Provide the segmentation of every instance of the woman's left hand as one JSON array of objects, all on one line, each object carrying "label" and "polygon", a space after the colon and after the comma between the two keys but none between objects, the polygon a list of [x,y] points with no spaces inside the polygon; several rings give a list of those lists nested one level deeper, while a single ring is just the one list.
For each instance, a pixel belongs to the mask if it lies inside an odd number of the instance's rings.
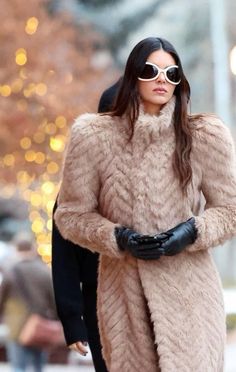
[{"label": "woman's left hand", "polygon": [[161,247],[163,250],[163,255],[170,256],[176,255],[186,248],[189,245],[194,243],[197,237],[197,229],[195,225],[195,218],[193,217],[185,222],[179,224],[173,228],[161,234],[158,234],[157,237],[161,238],[162,236],[163,241]]}]

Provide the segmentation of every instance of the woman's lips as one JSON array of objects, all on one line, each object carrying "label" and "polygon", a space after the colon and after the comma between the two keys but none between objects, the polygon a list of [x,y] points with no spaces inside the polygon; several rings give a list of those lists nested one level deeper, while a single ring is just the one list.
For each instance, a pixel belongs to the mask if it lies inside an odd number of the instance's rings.
[{"label": "woman's lips", "polygon": [[166,89],[162,88],[157,88],[153,89],[153,92],[160,94],[163,94],[167,92]]}]

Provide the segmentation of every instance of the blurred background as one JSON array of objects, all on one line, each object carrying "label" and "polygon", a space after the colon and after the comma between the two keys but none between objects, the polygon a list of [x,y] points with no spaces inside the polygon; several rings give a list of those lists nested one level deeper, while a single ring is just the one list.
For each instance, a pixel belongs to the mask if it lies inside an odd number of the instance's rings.
[{"label": "blurred background", "polygon": [[[11,242],[17,231],[28,230],[34,233],[38,253],[45,264],[50,266],[51,254],[52,209],[59,188],[62,162],[70,128],[75,118],[83,112],[96,112],[99,98],[103,90],[115,82],[122,73],[125,61],[133,46],[140,40],[148,36],[161,36],[173,43],[182,59],[184,69],[192,89],[191,112],[216,112],[229,127],[236,139],[236,31],[235,24],[236,4],[235,0],[199,0],[193,3],[186,0],[76,0],[28,0],[25,4],[20,0],[1,0],[0,49],[0,164],[1,171],[0,186],[0,267],[14,254]],[[227,354],[227,363],[235,363],[232,371],[236,372],[236,359],[232,361],[236,351],[236,342],[233,336],[236,325],[236,241],[232,240],[223,247],[216,248],[213,254],[223,282],[229,335],[229,342]]]}]

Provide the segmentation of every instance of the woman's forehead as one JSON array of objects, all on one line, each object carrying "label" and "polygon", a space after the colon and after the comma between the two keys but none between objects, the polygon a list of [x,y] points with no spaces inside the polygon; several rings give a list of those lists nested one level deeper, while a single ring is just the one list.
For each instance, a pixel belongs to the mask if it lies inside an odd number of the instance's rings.
[{"label": "woman's forehead", "polygon": [[165,50],[160,49],[160,50],[155,51],[150,54],[147,59],[148,62],[151,62],[159,66],[159,67],[163,67],[163,68],[170,65],[175,64],[175,61],[173,57],[170,53],[163,51]]}]

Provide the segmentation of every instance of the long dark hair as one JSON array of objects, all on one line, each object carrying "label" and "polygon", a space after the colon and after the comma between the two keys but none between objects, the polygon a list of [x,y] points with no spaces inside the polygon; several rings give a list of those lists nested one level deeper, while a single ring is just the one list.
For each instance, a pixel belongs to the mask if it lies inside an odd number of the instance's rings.
[{"label": "long dark hair", "polygon": [[174,58],[176,65],[178,65],[181,79],[180,84],[176,86],[174,93],[176,97],[176,101],[174,113],[174,124],[176,141],[176,145],[173,162],[173,167],[182,187],[183,191],[186,191],[188,183],[191,181],[192,175],[192,171],[190,163],[190,156],[192,144],[192,138],[189,126],[188,107],[188,102],[190,98],[190,86],[184,74],[180,59],[173,45],[163,38],[149,37],[139,42],[130,53],[127,61],[123,78],[121,82],[119,90],[110,115],[115,116],[121,116],[125,114],[127,117],[130,125],[131,133],[133,133],[134,124],[138,117],[139,113],[139,97],[137,79],[144,67],[145,63],[152,52],[162,49]]}]

